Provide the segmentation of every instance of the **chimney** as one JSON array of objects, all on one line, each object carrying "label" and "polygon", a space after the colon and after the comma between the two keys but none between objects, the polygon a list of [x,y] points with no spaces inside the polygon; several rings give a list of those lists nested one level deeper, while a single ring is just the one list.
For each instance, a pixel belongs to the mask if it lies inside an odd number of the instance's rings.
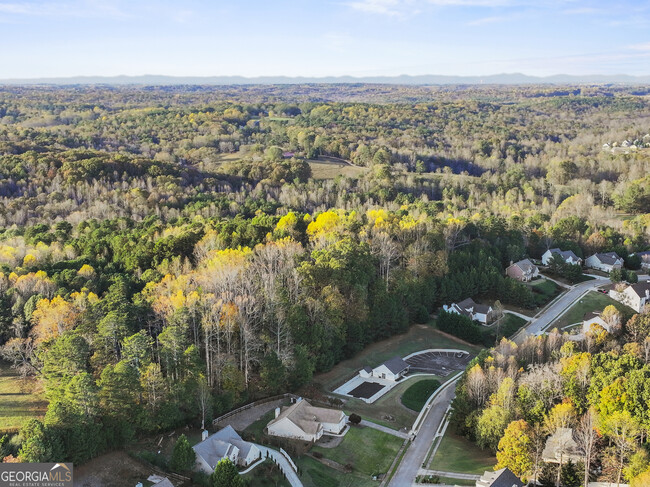
[{"label": "chimney", "polygon": [[203,430],[202,433],[202,441],[204,441],[208,438],[209,434],[208,430]]},{"label": "chimney", "polygon": [[275,410],[275,418],[276,418],[280,415],[281,409],[280,407],[276,407]]}]

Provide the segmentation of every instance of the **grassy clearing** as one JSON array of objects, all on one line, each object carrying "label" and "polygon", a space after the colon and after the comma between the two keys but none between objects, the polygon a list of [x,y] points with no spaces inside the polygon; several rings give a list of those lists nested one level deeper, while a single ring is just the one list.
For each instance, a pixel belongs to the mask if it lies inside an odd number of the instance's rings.
[{"label": "grassy clearing", "polygon": [[462,437],[447,431],[430,465],[429,469],[451,472],[474,474],[482,474],[486,470],[492,470],[494,465],[497,463],[496,457],[486,450],[482,450],[473,443]]},{"label": "grassy clearing", "polygon": [[536,305],[542,307],[548,303],[560,293],[561,291],[560,287],[554,282],[546,279],[539,279],[530,283],[531,290],[533,291]]},{"label": "grassy clearing", "polygon": [[412,325],[408,332],[370,345],[352,358],[341,362],[328,372],[314,376],[314,383],[329,392],[341,385],[365,366],[375,367],[391,357],[398,356],[402,357],[406,355],[417,351],[434,348],[448,348],[466,350],[476,355],[482,348],[478,346],[473,346],[439,331],[428,325]]},{"label": "grassy clearing", "polygon": [[309,457],[304,456],[295,461],[301,473],[300,479],[305,487],[376,487],[379,483],[368,478],[363,478],[358,475],[340,472],[328,467]]},{"label": "grassy clearing", "polygon": [[635,312],[628,307],[614,300],[605,294],[598,292],[590,291],[577,302],[563,315],[558,319],[552,323],[549,329],[556,328],[563,328],[573,324],[578,323],[583,321],[584,314],[590,311],[602,311],[607,305],[613,305],[624,314],[630,315]]},{"label": "grassy clearing", "polygon": [[[499,334],[506,337],[510,337],[515,333],[523,326],[528,322],[521,317],[511,314],[504,314],[504,315],[499,325]],[[496,335],[496,326],[493,326],[493,330]]]},{"label": "grassy clearing", "polygon": [[416,382],[409,386],[401,397],[401,403],[406,407],[414,411],[419,412],[424,406],[427,400],[435,390],[437,390],[440,385],[440,381],[433,379],[427,379]]},{"label": "grassy clearing", "polygon": [[315,446],[312,450],[313,453],[321,453],[323,457],[334,461],[342,465],[351,465],[353,474],[370,479],[373,475],[386,473],[393,461],[403,442],[402,439],[374,429],[365,427],[353,427],[348,432],[339,446],[330,449]]},{"label": "grassy clearing", "polygon": [[351,178],[356,178],[368,171],[368,168],[363,167],[351,166],[347,164],[327,162],[323,160],[315,159],[307,161],[311,167],[312,173],[312,178],[318,180],[333,179],[339,176],[343,176]]},{"label": "grassy clearing", "polygon": [[270,460],[266,460],[261,464],[256,467],[250,472],[241,476],[249,483],[247,485],[263,487],[290,487],[290,483],[286,479],[277,466]]},{"label": "grassy clearing", "polygon": [[30,419],[43,417],[46,411],[47,406],[47,402],[44,397],[42,386],[34,378],[22,379],[8,364],[0,363],[0,432],[10,432],[19,429],[24,423]]}]

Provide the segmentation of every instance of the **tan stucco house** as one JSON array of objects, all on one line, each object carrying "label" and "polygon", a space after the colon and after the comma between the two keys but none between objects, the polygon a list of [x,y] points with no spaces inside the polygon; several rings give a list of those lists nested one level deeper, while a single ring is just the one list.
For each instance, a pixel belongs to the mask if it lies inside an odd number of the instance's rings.
[{"label": "tan stucco house", "polygon": [[276,417],[267,424],[267,433],[271,435],[310,442],[315,442],[325,434],[341,434],[347,425],[347,416],[341,411],[327,408],[315,407],[305,400],[301,399],[290,406],[276,409]]}]

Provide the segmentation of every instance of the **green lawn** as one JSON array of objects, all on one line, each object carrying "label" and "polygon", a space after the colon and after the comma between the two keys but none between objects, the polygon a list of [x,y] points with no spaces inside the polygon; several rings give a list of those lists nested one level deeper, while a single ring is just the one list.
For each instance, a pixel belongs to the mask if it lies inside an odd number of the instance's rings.
[{"label": "green lawn", "polygon": [[491,471],[497,462],[496,457],[486,450],[482,450],[473,443],[462,437],[447,431],[429,467],[430,469],[450,472],[474,474],[482,474],[487,470]]},{"label": "green lawn", "polygon": [[440,381],[433,379],[426,379],[414,383],[408,387],[401,397],[401,401],[404,406],[414,411],[419,412],[424,406],[427,400],[440,385]]},{"label": "green lawn", "polygon": [[8,364],[0,363],[0,432],[8,431],[9,432],[19,429],[24,423],[30,419],[44,416],[47,406],[41,386],[35,378],[22,379]]},{"label": "green lawn", "polygon": [[334,461],[342,465],[352,465],[352,473],[369,479],[373,475],[386,473],[393,461],[403,442],[401,438],[367,427],[352,427],[345,436],[341,444],[334,448],[324,448],[316,446],[312,449],[312,453],[321,453],[323,457]]},{"label": "green lawn", "polygon": [[[370,405],[358,399],[346,399],[345,410],[346,414],[355,413],[366,419],[393,429],[410,428],[417,417],[417,413],[402,404],[401,397],[409,387],[422,381],[437,379],[441,382],[444,380],[433,376],[416,376],[398,385],[375,402]],[[392,416],[392,420],[386,419]]]},{"label": "green lawn", "polygon": [[598,292],[590,291],[577,302],[563,315],[551,324],[550,329],[556,328],[560,329],[572,324],[582,322],[585,313],[592,311],[602,311],[607,305],[613,305],[622,312],[629,315],[635,312],[631,309],[614,300],[605,294]]},{"label": "green lawn", "polygon": [[241,476],[249,483],[247,485],[263,487],[290,487],[290,484],[279,470],[277,466],[270,460],[266,460],[261,464],[256,467],[250,472]]},{"label": "green lawn", "polygon": [[365,366],[375,367],[390,358],[396,356],[402,357],[413,352],[434,348],[449,348],[466,350],[474,354],[479,353],[482,347],[470,345],[460,340],[443,333],[428,325],[412,325],[407,333],[395,336],[385,340],[371,344],[352,358],[339,363],[328,372],[315,375],[313,382],[328,391],[332,391],[345,382]]},{"label": "green lawn", "polygon": [[264,415],[259,419],[247,427],[242,433],[242,437],[248,441],[251,441],[260,443],[264,443],[263,439],[265,435],[264,433],[264,429],[269,422],[273,419],[275,415],[275,411],[271,410]]},{"label": "green lawn", "polygon": [[545,279],[538,279],[530,283],[531,290],[533,291],[536,305],[540,307],[544,306],[560,293],[561,289],[555,282]]},{"label": "green lawn", "polygon": [[376,487],[379,483],[369,478],[363,478],[353,473],[343,473],[328,467],[309,457],[304,456],[295,461],[300,471],[300,479],[305,487]]}]

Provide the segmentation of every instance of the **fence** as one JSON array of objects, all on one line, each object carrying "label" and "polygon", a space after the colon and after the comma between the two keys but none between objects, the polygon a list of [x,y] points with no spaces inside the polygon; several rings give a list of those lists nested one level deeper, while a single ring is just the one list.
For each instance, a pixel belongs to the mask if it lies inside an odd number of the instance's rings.
[{"label": "fence", "polygon": [[280,448],[280,453],[287,459],[289,463],[296,472],[299,470],[287,452],[282,448]]},{"label": "fence", "polygon": [[215,426],[219,423],[241,412],[254,407],[270,402],[278,400],[290,398],[295,399],[299,398],[296,395],[289,393],[273,396],[258,400],[248,404],[240,407],[225,414],[213,420],[212,424]]}]

